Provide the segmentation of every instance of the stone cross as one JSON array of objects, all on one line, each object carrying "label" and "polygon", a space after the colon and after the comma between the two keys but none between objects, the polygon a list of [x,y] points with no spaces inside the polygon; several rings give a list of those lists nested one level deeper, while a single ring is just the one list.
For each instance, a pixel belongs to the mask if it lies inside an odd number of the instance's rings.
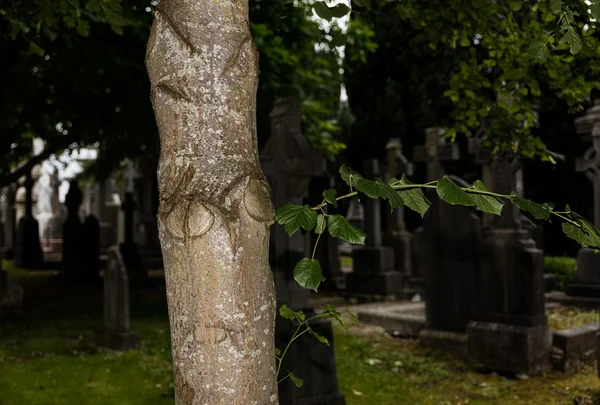
[{"label": "stone cross", "polygon": [[129,282],[125,265],[119,249],[113,246],[108,249],[107,254],[107,263],[104,281],[104,317],[105,323],[104,327],[103,342],[106,346],[112,349],[121,351],[138,348],[140,344],[140,336],[135,332],[131,331],[130,322],[130,309]]},{"label": "stone cross", "polygon": [[600,122],[594,124],[591,135],[592,135],[592,144],[586,151],[583,157],[576,159],[576,170],[585,174],[593,185],[594,195],[594,225],[598,228],[600,228]]},{"label": "stone cross", "polygon": [[[311,177],[319,177],[325,175],[325,164],[322,154],[312,150],[308,142],[300,132],[301,120],[300,106],[293,97],[278,99],[270,115],[272,136],[267,141],[260,154],[261,164],[271,186],[272,196],[275,207],[278,208],[289,202],[301,205],[308,194]],[[295,264],[294,260],[289,261],[287,257],[290,252],[290,247],[296,243],[304,245],[304,238],[290,238],[284,233],[274,238],[275,265],[286,267]],[[295,253],[303,253],[305,248],[295,249]],[[273,233],[277,233],[277,228]]]},{"label": "stone cross", "polygon": [[134,243],[134,219],[135,209],[137,208],[137,204],[134,200],[133,193],[129,191],[126,191],[124,196],[124,200],[121,206],[121,209],[124,214],[124,222],[123,243],[126,245],[130,245]]},{"label": "stone cross", "polygon": [[[270,184],[275,208],[279,208],[289,202],[302,205],[306,203],[309,196],[309,187],[312,179],[322,177],[326,174],[325,160],[320,152],[312,150],[308,142],[301,132],[301,110],[298,102],[295,98],[290,97],[277,100],[270,114],[272,128],[270,137],[261,151],[260,158],[263,170]],[[333,349],[323,350],[323,345],[314,345],[309,336],[303,335],[291,346],[284,361],[283,368],[292,367],[301,375],[307,378],[303,388],[299,389],[286,381],[278,386],[280,403],[344,403],[342,394],[338,392]],[[308,306],[308,290],[299,286],[292,276],[296,262],[310,253],[305,237],[299,230],[290,238],[281,226],[274,226],[271,233],[271,264],[274,274],[278,306],[284,303],[295,310],[303,309],[307,317],[313,312]],[[276,347],[285,347],[296,327],[286,320],[278,317],[276,323]],[[318,321],[314,326],[320,335],[332,337],[331,323]]]},{"label": "stone cross", "polygon": [[[474,155],[476,164],[482,164],[482,181],[488,188],[494,192],[502,194],[509,194],[514,191],[522,194],[523,190],[522,179],[522,169],[519,157],[492,156],[488,148],[484,147],[481,138],[471,138],[469,141],[469,152]],[[502,211],[502,215],[498,216],[489,214],[484,214],[483,219],[484,226],[502,229],[522,229],[522,216],[515,204],[506,203]]]},{"label": "stone cross", "polygon": [[[261,151],[260,157],[263,170],[269,181],[271,187],[273,203],[276,209],[289,202],[300,205],[304,204],[304,199],[308,197],[310,178],[323,176],[325,172],[325,162],[321,153],[312,150],[308,142],[301,133],[301,113],[299,103],[293,98],[289,97],[277,100],[270,116],[272,129],[270,137]],[[271,262],[276,278],[278,302],[285,303],[295,309],[308,306],[308,294],[289,276],[297,262],[305,256],[306,245],[304,237],[299,231],[290,238],[281,226],[276,226],[272,231],[272,239],[271,248],[272,258]]]},{"label": "stone cross", "polygon": [[17,242],[15,250],[15,260],[18,266],[30,269],[38,269],[44,267],[44,260],[39,237],[39,226],[38,222],[33,215],[33,198],[32,191],[34,183],[34,173],[31,171],[27,173],[24,184],[25,188],[25,215],[19,221]]},{"label": "stone cross", "polygon": [[[404,207],[394,209],[388,221],[388,225],[383,237],[383,241],[384,245],[394,248],[394,257],[395,269],[408,275],[411,273],[411,243],[412,235],[407,231],[404,216]],[[386,176],[388,181],[393,177],[400,177],[404,174],[411,177],[413,173],[413,166],[402,153],[402,145],[399,138],[391,138],[386,145],[387,155],[387,163]]]},{"label": "stone cross", "polygon": [[[596,100],[593,107],[588,110],[586,115],[575,120],[577,133],[581,135],[583,140],[591,144],[586,151],[583,157],[576,160],[576,170],[585,173],[589,180],[592,182],[594,191],[593,203],[594,209],[594,224],[597,228],[600,227],[600,100]],[[577,268],[575,282],[567,286],[566,290],[567,294],[571,296],[592,298],[597,299],[600,295],[600,256],[596,254],[591,250],[587,248],[583,248],[578,251]]]},{"label": "stone cross", "polygon": [[[365,205],[365,225],[367,237],[365,242],[365,246],[372,247],[382,247],[381,210],[381,199],[366,198]],[[363,161],[363,169],[366,177],[373,179],[381,175],[379,161],[375,159],[371,159]]]},{"label": "stone cross", "polygon": [[70,276],[78,279],[82,277],[82,241],[81,237],[82,227],[81,221],[79,215],[79,209],[83,200],[83,194],[78,185],[77,180],[71,180],[68,193],[65,197],[65,204],[68,210],[68,214],[65,222],[63,228],[62,260],[63,268]]},{"label": "stone cross", "polygon": [[443,137],[444,132],[443,128],[428,128],[426,131],[426,141],[424,146],[419,146],[415,147],[413,161],[420,163],[427,163],[427,181],[437,180],[445,174],[443,167],[443,163],[447,161],[455,161],[459,159],[459,146],[454,143],[448,144],[444,143]]}]

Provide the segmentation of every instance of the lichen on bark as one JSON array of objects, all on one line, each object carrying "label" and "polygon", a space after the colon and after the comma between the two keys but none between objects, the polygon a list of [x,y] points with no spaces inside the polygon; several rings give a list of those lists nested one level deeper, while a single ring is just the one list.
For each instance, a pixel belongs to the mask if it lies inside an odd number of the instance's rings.
[{"label": "lichen on bark", "polygon": [[172,343],[176,405],[233,404],[274,404],[278,403],[275,376],[274,340],[275,290],[268,259],[269,230],[273,216],[270,191],[261,169],[258,157],[255,123],[258,76],[258,57],[249,30],[247,0],[161,0],[156,12],[147,51],[146,63],[152,87],[151,95],[161,140],[161,155],[158,174],[160,205],[158,216],[160,238],[164,259]]}]

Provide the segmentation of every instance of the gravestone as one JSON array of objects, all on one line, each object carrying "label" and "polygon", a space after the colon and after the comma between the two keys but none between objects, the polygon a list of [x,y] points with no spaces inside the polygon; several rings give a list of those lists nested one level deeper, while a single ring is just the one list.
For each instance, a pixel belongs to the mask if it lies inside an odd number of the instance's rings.
[{"label": "gravestone", "polygon": [[156,164],[147,163],[141,166],[140,173],[141,175],[136,183],[137,199],[139,203],[138,214],[136,221],[136,239],[143,262],[144,268],[158,269],[163,267],[162,253],[160,243],[158,236],[158,228],[156,216],[158,209],[158,188],[156,174]]},{"label": "gravestone", "polygon": [[120,250],[116,247],[110,247],[107,252],[107,264],[104,279],[104,328],[101,338],[101,344],[111,349],[122,351],[139,348],[140,344],[140,337],[138,333],[131,331],[130,320],[130,309],[129,282],[126,268]]},{"label": "gravestone", "polygon": [[[586,151],[583,157],[576,160],[576,170],[585,174],[592,184],[594,192],[593,202],[594,212],[594,224],[596,228],[600,228],[600,100],[596,100],[593,107],[589,109],[584,117],[578,118],[575,122],[578,134],[582,136],[583,140],[591,144]],[[593,298],[595,299],[600,298],[600,255],[594,253],[591,249],[585,248],[581,248],[578,253],[577,262],[577,270],[574,283],[570,284],[566,287],[566,293],[570,296],[574,297]]]},{"label": "gravestone", "polygon": [[[312,150],[308,142],[301,133],[301,115],[300,106],[294,97],[278,99],[270,114],[271,124],[271,134],[260,154],[261,164],[271,186],[274,205],[277,209],[289,202],[302,205],[308,197],[311,178],[324,176],[325,170],[325,162],[321,153]],[[298,388],[288,379],[279,385],[280,404],[333,405],[344,404],[345,400],[342,394],[338,391],[335,358],[333,349],[321,343],[308,334],[304,334],[291,345],[281,370],[289,369],[305,381],[303,387]],[[289,237],[281,226],[274,226],[271,233],[270,260],[275,280],[278,307],[285,304],[295,310],[302,310],[309,315],[314,313],[308,306],[309,291],[300,287],[293,278],[293,269],[296,263],[307,254],[306,238],[299,231]],[[276,323],[276,347],[283,349],[290,340],[296,328],[291,322],[278,316]],[[313,324],[313,329],[331,341],[333,337],[330,321],[318,321]]]},{"label": "gravestone", "polygon": [[2,221],[4,224],[4,242],[3,246],[0,250],[1,250],[5,259],[9,260],[13,258],[14,250],[16,243],[16,231],[15,210],[14,206],[15,200],[15,190],[13,186],[4,187],[3,211],[2,209],[3,216]]},{"label": "gravestone", "polygon": [[14,259],[17,266],[27,269],[40,269],[44,267],[44,260],[39,237],[39,226],[38,222],[33,215],[33,194],[34,179],[30,171],[26,176],[24,183],[25,191],[25,209],[24,214],[20,219],[18,224],[17,241],[14,254]]},{"label": "gravestone", "polygon": [[[515,205],[509,203],[504,206],[501,216],[485,215],[485,220],[488,226],[484,234],[481,258],[481,267],[475,275],[475,289],[472,319],[468,327],[468,352],[473,361],[494,369],[517,374],[537,374],[549,371],[552,336],[545,313],[543,250],[535,248],[535,243],[527,232],[521,225],[521,214]],[[491,157],[484,164],[484,182],[494,193],[509,194],[515,190],[519,165],[518,159],[511,160],[503,157]]]},{"label": "gravestone", "polygon": [[[402,288],[402,274],[394,269],[394,251],[391,247],[383,246],[381,224],[381,207],[382,201],[378,199],[364,198],[366,238],[365,246],[356,248],[352,250],[353,264],[353,272],[347,275],[347,291],[352,294],[395,298],[400,295]],[[363,168],[365,175],[369,178],[381,177],[379,162],[374,159],[364,161]]]},{"label": "gravestone", "polygon": [[[404,216],[404,208],[401,207],[393,210],[388,220],[388,225],[382,240],[384,246],[392,247],[394,254],[394,269],[402,274],[404,283],[410,279],[412,269],[411,256],[412,234],[407,231]],[[400,179],[403,175],[412,176],[413,172],[413,166],[402,153],[402,145],[398,137],[389,140],[386,146],[387,156],[386,182],[395,177]],[[404,290],[404,295],[411,292],[417,292],[414,290]]]},{"label": "gravestone", "polygon": [[84,221],[82,227],[82,232],[81,236],[82,240],[82,262],[83,280],[89,283],[93,283],[97,281],[99,277],[99,273],[101,265],[100,260],[100,225],[98,220],[93,214],[89,214]]},{"label": "gravestone", "polygon": [[134,239],[134,214],[137,206],[133,196],[133,192],[127,191],[124,195],[124,200],[121,207],[123,214],[123,240],[120,244],[120,249],[124,263],[133,286],[143,286],[147,280],[147,273],[144,267],[139,253],[138,246]]},{"label": "gravestone", "polygon": [[65,197],[65,205],[68,211],[67,217],[63,226],[62,261],[62,268],[71,279],[80,281],[83,277],[83,261],[82,250],[83,246],[82,235],[82,226],[79,214],[79,210],[83,199],[83,195],[78,185],[77,180],[71,180],[69,184],[69,189]]},{"label": "gravestone", "polygon": [[[348,206],[345,218],[349,223],[364,232],[365,228],[364,215],[364,209],[363,205],[353,198],[348,200]],[[339,250],[340,254],[346,256],[352,256],[352,250],[358,247],[349,243],[345,241],[338,241]]]},{"label": "gravestone", "polygon": [[59,200],[59,188],[61,184],[57,167],[51,177],[52,199],[51,197],[52,211],[52,215],[50,219],[46,230],[42,238],[44,242],[44,252],[55,257],[60,257],[62,249],[63,206]]},{"label": "gravestone", "polygon": [[[425,279],[426,322],[427,328],[420,333],[421,341],[433,346],[464,351],[466,339],[464,335],[471,313],[474,274],[478,269],[478,262],[481,237],[481,229],[480,220],[471,207],[453,206],[439,200],[434,190],[430,190],[427,194],[432,204],[424,219],[423,230],[419,240],[420,248],[419,267]],[[443,163],[459,159],[458,144],[445,144],[442,137],[444,132],[442,128],[431,128],[426,131],[426,145],[415,149],[414,158],[415,162],[425,162],[427,167],[427,182],[441,178],[445,173]]]}]

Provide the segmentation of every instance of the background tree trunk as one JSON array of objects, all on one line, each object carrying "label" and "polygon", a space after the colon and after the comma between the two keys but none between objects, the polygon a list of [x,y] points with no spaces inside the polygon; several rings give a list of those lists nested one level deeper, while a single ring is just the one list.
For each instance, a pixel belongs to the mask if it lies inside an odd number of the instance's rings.
[{"label": "background tree trunk", "polygon": [[261,170],[258,155],[255,124],[258,58],[249,29],[247,0],[160,0],[148,45],[146,63],[152,86],[152,99],[161,138],[161,154],[158,176],[160,197],[159,232],[164,258],[172,342],[176,405],[253,404],[277,404],[274,347],[275,289],[268,260],[269,228],[274,221],[269,187]]}]

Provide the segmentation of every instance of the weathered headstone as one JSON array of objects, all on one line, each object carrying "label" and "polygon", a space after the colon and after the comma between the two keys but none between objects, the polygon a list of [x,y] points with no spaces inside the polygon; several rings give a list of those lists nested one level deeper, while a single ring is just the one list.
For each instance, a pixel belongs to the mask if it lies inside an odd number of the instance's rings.
[{"label": "weathered headstone", "polygon": [[[260,153],[261,164],[271,186],[273,202],[277,209],[289,202],[296,204],[303,204],[308,195],[311,178],[324,176],[325,170],[325,162],[321,153],[311,150],[310,146],[301,133],[301,112],[297,100],[291,97],[277,100],[270,116],[272,128],[271,136]],[[338,390],[334,354],[333,349],[321,343],[308,334],[304,334],[291,345],[284,362],[283,370],[289,369],[305,380],[302,388],[297,388],[289,379],[279,384],[280,404],[315,404],[330,405],[344,404],[344,397]],[[292,276],[294,266],[306,253],[305,237],[298,231],[290,238],[281,226],[275,226],[271,233],[271,265],[274,273],[278,308],[284,303],[296,311],[301,309],[306,313],[313,313],[308,306],[308,291],[299,286]],[[289,342],[296,327],[287,320],[278,316],[276,324],[276,347],[283,348]],[[313,329],[331,341],[332,337],[331,324],[327,321],[320,321],[313,324]]]},{"label": "weathered headstone", "polygon": [[16,243],[16,228],[14,204],[15,200],[15,190],[13,186],[4,187],[3,211],[2,209],[3,216],[2,221],[4,225],[4,243],[1,249],[5,259],[13,259],[14,250]]},{"label": "weathered headstone", "polygon": [[158,196],[156,174],[156,165],[147,163],[141,167],[141,175],[136,188],[137,200],[139,204],[138,214],[136,222],[136,241],[138,244],[144,267],[157,269],[163,267],[162,254],[160,243],[158,236],[158,228],[156,216],[158,207]]},{"label": "weathered headstone", "polygon": [[[394,250],[394,269],[402,273],[404,282],[410,278],[412,269],[411,256],[411,252],[412,234],[407,231],[404,216],[404,207],[399,208],[394,209],[388,220],[388,225],[386,230],[383,234],[382,245],[390,247]],[[400,178],[402,175],[411,176],[413,173],[413,166],[402,153],[402,145],[398,137],[389,140],[386,146],[387,156],[386,181],[394,177]]]},{"label": "weathered headstone", "polygon": [[63,217],[63,207],[59,200],[59,188],[61,184],[57,168],[56,167],[51,177],[51,181],[52,195],[51,199],[52,209],[52,215],[49,221],[47,228],[42,237],[44,244],[44,250],[47,254],[60,257],[62,250],[62,239]]},{"label": "weathered headstone", "polygon": [[24,184],[25,188],[25,209],[24,216],[19,220],[17,238],[14,259],[17,266],[27,269],[40,269],[44,267],[44,260],[39,237],[39,226],[38,222],[33,215],[33,195],[32,197],[34,179],[30,171],[26,176]]},{"label": "weathered headstone", "polygon": [[84,281],[93,283],[98,280],[101,265],[100,260],[100,227],[98,219],[93,214],[89,214],[84,221],[82,227],[82,246],[81,263],[82,267],[81,271],[83,272],[82,276]]},{"label": "weathered headstone", "polygon": [[[466,339],[465,333],[471,310],[473,287],[473,275],[477,271],[481,238],[480,220],[470,207],[454,206],[440,201],[435,192],[428,192],[428,196],[432,204],[424,220],[422,236],[420,238],[420,256],[418,262],[425,279],[425,295],[427,328],[420,333],[421,340],[433,346],[463,350]],[[443,143],[443,130],[439,128],[431,128],[426,131],[426,145],[415,149],[414,162],[425,162],[427,166],[427,182],[441,178],[445,173],[444,162],[457,160],[459,156],[458,145]]]},{"label": "weathered headstone", "polygon": [[113,350],[123,351],[138,348],[140,344],[140,337],[138,333],[131,331],[130,320],[130,309],[129,282],[126,268],[120,250],[116,247],[110,247],[107,252],[107,263],[104,280],[104,330],[102,334],[102,344]]},{"label": "weathered headstone", "polygon": [[[580,118],[575,121],[577,132],[582,136],[583,140],[591,143],[583,157],[576,160],[576,170],[585,174],[593,185],[593,189],[594,225],[600,229],[600,100],[596,100],[593,107],[588,110],[586,115]],[[577,297],[600,298],[600,255],[596,254],[590,249],[586,248],[581,248],[578,253],[577,264],[577,270],[575,278],[575,282],[567,286],[566,293],[571,296]]]},{"label": "weathered headstone", "polygon": [[[381,225],[382,221],[381,210],[382,200],[366,198],[364,202],[365,212],[365,225],[367,238],[364,247],[356,248],[352,250],[353,264],[353,272],[347,275],[347,291],[352,294],[372,296],[390,297],[398,297],[402,289],[402,274],[394,269],[394,251],[391,247],[383,246]],[[365,175],[369,178],[381,177],[378,160],[365,160],[363,167]]]},{"label": "weathered headstone", "polygon": [[[475,275],[475,289],[472,320],[468,328],[468,341],[469,355],[475,362],[496,369],[517,374],[538,374],[549,370],[552,338],[545,313],[543,251],[535,248],[535,243],[521,226],[521,214],[514,204],[505,204],[501,216],[484,215],[489,226],[485,231],[481,257],[481,267]],[[484,165],[484,182],[494,193],[509,194],[515,189],[519,164],[517,159],[511,161],[507,158],[499,157],[492,157]]]},{"label": "weathered headstone", "polygon": [[67,217],[63,226],[62,263],[63,269],[72,280],[81,280],[83,276],[82,251],[82,226],[79,214],[79,210],[82,202],[83,196],[82,192],[79,187],[77,180],[71,180],[69,184],[69,190],[65,197],[65,205],[68,210]]},{"label": "weathered headstone", "polygon": [[139,253],[138,246],[134,239],[134,214],[137,206],[133,196],[133,192],[127,191],[124,196],[124,200],[121,207],[123,214],[123,240],[119,247],[132,284],[135,286],[143,286],[147,279],[147,273],[144,267]]}]

